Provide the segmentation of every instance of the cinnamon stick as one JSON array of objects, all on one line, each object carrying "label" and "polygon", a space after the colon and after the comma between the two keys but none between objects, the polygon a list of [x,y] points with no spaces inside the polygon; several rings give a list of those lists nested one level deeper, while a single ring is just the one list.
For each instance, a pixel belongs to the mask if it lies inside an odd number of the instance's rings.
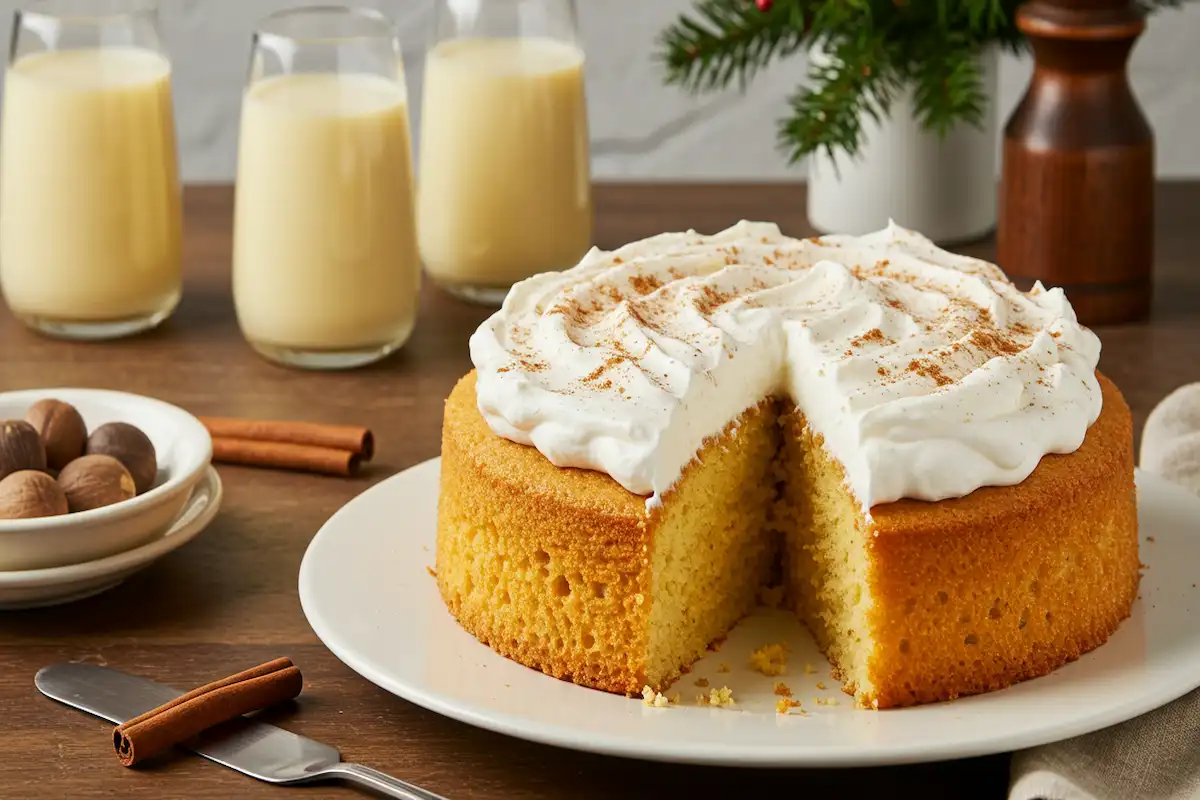
[{"label": "cinnamon stick", "polygon": [[217,462],[259,467],[296,470],[339,476],[351,476],[357,473],[362,461],[362,457],[351,450],[269,441],[219,437],[214,437],[212,441],[213,447],[213,460]]},{"label": "cinnamon stick", "polygon": [[113,733],[113,743],[120,762],[128,768],[186,741],[212,727],[247,713],[265,708],[296,697],[302,689],[302,675],[288,658],[279,658],[198,688],[116,727]]},{"label": "cinnamon stick", "polygon": [[199,417],[200,421],[214,438],[221,438],[276,442],[351,451],[360,457],[361,461],[370,461],[373,456],[374,440],[372,432],[366,427],[293,421],[261,420],[221,417]]}]

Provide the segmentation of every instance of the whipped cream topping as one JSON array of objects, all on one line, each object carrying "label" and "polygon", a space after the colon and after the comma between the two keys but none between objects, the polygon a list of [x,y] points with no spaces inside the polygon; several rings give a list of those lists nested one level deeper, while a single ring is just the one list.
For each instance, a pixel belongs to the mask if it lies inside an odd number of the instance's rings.
[{"label": "whipped cream topping", "polygon": [[785,237],[773,223],[742,222],[715,235],[667,232],[608,252],[593,248],[574,269],[534,276],[513,286],[503,305],[471,338],[479,409],[495,434],[536,448],[554,465],[604,471],[632,494],[659,496],[672,486],[709,437],[719,434],[744,411],[771,395],[791,397],[832,457],[843,465],[848,486],[864,509],[903,498],[933,501],[966,495],[982,486],[1019,484],[1046,454],[1075,451],[1101,410],[1101,394],[1095,374],[1100,348],[1098,337],[1080,325],[1062,290],[1037,286],[1023,294],[993,264],[943,251],[926,238],[895,225],[863,237],[831,236],[802,240]]}]

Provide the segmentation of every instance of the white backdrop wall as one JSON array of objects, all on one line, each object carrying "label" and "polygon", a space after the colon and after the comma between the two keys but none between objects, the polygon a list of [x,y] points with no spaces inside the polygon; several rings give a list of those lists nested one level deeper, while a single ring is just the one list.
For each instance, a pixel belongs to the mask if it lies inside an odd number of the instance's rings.
[{"label": "white backdrop wall", "polygon": [[[691,4],[686,0],[577,0],[585,49],[595,177],[610,180],[788,180],[803,177],[803,167],[789,167],[775,145],[775,119],[785,109],[784,100],[806,73],[802,57],[784,62],[759,76],[744,95],[736,91],[696,98],[662,84],[660,69],[654,60],[656,36],[668,22]],[[175,65],[175,90],[184,176],[191,182],[230,181],[235,175],[239,106],[253,24],[264,13],[303,4],[281,0],[161,0],[164,30]],[[1131,72],[1135,91],[1157,133],[1157,173],[1165,177],[1200,177],[1200,7],[1199,3],[1155,16],[1133,54]],[[410,91],[414,128],[418,145],[423,51],[432,25],[433,0],[359,0],[391,15],[399,24]],[[1031,70],[1028,62],[1009,58],[1002,64],[999,100],[1002,120],[1020,98]],[[0,0],[5,37],[17,1]]]}]

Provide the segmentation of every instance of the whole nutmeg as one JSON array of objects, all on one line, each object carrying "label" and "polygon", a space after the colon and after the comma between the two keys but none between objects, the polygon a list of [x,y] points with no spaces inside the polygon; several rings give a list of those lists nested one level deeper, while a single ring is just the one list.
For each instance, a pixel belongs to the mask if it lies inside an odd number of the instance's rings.
[{"label": "whole nutmeg", "polygon": [[133,478],[137,493],[142,493],[151,488],[157,475],[157,465],[155,449],[147,436],[138,428],[130,424],[122,422],[113,422],[102,425],[92,432],[87,441],[85,451],[88,455],[97,454],[112,456],[122,463]]},{"label": "whole nutmeg", "polygon": [[87,436],[87,430],[83,418],[72,405],[55,399],[47,398],[37,402],[28,409],[25,419],[40,435],[45,448],[47,468],[60,470],[68,463],[83,454]]},{"label": "whole nutmeg", "polygon": [[110,505],[133,498],[136,494],[135,482],[130,473],[122,463],[112,456],[104,455],[86,455],[72,461],[58,475],[58,483],[65,495],[70,511],[76,513]]},{"label": "whole nutmeg", "polygon": [[20,420],[0,420],[0,480],[15,472],[26,470],[44,471],[47,465],[44,445],[36,429],[27,422]]},{"label": "whole nutmeg", "polygon": [[22,470],[10,474],[0,481],[0,519],[26,519],[68,514],[69,506],[64,490],[45,472],[30,470]]}]

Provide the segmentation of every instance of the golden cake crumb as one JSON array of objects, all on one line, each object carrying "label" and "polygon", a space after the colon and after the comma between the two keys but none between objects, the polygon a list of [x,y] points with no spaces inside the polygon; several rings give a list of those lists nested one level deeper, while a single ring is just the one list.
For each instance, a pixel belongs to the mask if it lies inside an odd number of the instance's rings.
[{"label": "golden cake crumb", "polygon": [[832,697],[814,697],[813,700],[817,705],[828,706],[833,706],[838,705],[837,699]]},{"label": "golden cake crumb", "polygon": [[709,682],[708,679],[702,677],[695,680],[695,686],[703,688],[709,686]]},{"label": "golden cake crumb", "polygon": [[701,705],[705,705],[719,707],[731,707],[735,705],[732,690],[725,686],[718,688],[712,687],[708,695],[700,695],[697,702]]},{"label": "golden cake crumb", "polygon": [[681,697],[681,692],[673,692],[668,698],[669,703],[674,704],[679,704]]},{"label": "golden cake crumb", "polygon": [[793,692],[784,682],[776,682],[774,689],[774,694],[784,697],[793,697]]},{"label": "golden cake crumb", "polygon": [[755,650],[750,657],[750,666],[757,671],[768,676],[777,676],[783,674],[786,668],[787,651],[785,645],[778,643],[772,643]]},{"label": "golden cake crumb", "polygon": [[783,602],[785,588],[782,584],[777,586],[765,586],[760,588],[758,598],[761,605],[770,608],[779,608]]},{"label": "golden cake crumb", "polygon": [[790,709],[800,707],[801,703],[788,697],[781,697],[776,704],[777,713],[782,714],[789,714]]},{"label": "golden cake crumb", "polygon": [[432,566],[426,565],[425,569],[429,575],[435,578],[437,577],[436,571]]},{"label": "golden cake crumb", "polygon": [[816,684],[816,688],[821,689],[819,690],[824,690],[827,688],[825,684],[823,682],[819,681]]},{"label": "golden cake crumb", "polygon": [[804,666],[804,673],[809,675],[817,673],[817,669],[813,667],[811,663],[806,662]]},{"label": "golden cake crumb", "polygon": [[730,668],[728,664],[722,662],[718,665],[717,670],[718,673],[730,673]]},{"label": "golden cake crumb", "polygon": [[656,692],[647,684],[642,691],[643,703],[648,706],[655,707],[666,707],[670,702],[666,695]]}]

